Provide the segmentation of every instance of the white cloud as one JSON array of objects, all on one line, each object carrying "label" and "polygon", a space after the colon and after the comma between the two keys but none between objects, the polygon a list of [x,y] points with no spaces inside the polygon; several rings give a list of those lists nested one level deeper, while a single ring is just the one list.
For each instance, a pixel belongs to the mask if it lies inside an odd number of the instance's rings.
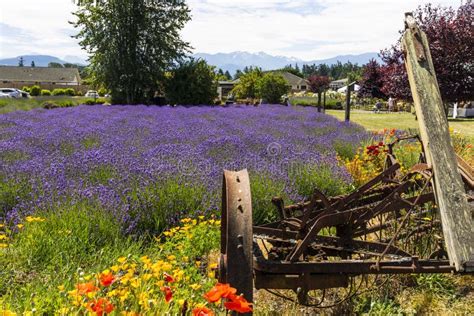
[{"label": "white cloud", "polygon": [[[189,0],[193,18],[183,30],[183,37],[195,48],[195,52],[205,52],[209,53],[239,51],[257,52],[262,51],[272,54],[293,56],[304,59],[318,59],[343,54],[354,54],[371,51],[377,51],[394,43],[399,36],[398,32],[403,26],[404,12],[415,9],[418,5],[430,2],[437,4],[456,6],[460,5],[460,0],[400,0],[396,1],[378,0]],[[71,0],[2,0],[2,8],[7,8],[0,13],[0,22],[7,26],[0,29],[0,57],[8,57],[35,52],[55,55],[61,57],[68,55],[84,56],[75,39],[68,37],[75,33],[74,28],[67,22],[73,19],[71,12],[76,8]],[[21,37],[15,32],[3,31],[8,28],[17,30]]]},{"label": "white cloud", "polygon": [[[430,2],[437,4],[457,6],[461,2],[443,0],[425,1],[401,0],[397,1],[377,0],[324,0],[312,1],[296,0],[290,1],[212,0],[204,1],[194,0],[189,2],[193,12],[193,19],[184,30],[184,38],[193,44],[196,52],[228,52],[237,50],[254,52],[263,51],[273,54],[293,56],[308,60],[324,58],[342,54],[354,54],[372,51],[376,52],[394,43],[400,37],[398,32],[403,26],[404,12],[414,10],[418,5]],[[307,43],[316,43],[312,47]]]}]

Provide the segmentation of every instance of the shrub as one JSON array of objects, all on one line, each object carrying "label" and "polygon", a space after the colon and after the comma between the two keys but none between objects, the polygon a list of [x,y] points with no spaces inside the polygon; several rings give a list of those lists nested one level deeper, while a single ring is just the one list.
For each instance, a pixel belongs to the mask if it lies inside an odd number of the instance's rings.
[{"label": "shrub", "polygon": [[59,107],[72,107],[76,105],[73,101],[69,100],[64,100],[57,103],[61,106]]},{"label": "shrub", "polygon": [[42,103],[42,107],[45,109],[51,109],[58,108],[61,106],[59,105],[53,101],[46,101]]},{"label": "shrub", "polygon": [[232,91],[232,94],[235,95],[237,99],[253,98],[257,97],[258,91],[257,86],[259,81],[262,77],[262,73],[261,69],[257,68],[242,75],[239,79],[239,83],[235,85]]},{"label": "shrub", "polygon": [[41,88],[37,85],[35,85],[30,88],[30,95],[33,96],[39,96],[41,92]]},{"label": "shrub", "polygon": [[101,88],[97,91],[99,95],[99,96],[103,97],[106,93],[107,95],[107,90],[105,88]]},{"label": "shrub", "polygon": [[81,91],[77,91],[76,94],[76,96],[83,96],[83,92]]},{"label": "shrub", "polygon": [[257,95],[269,103],[275,104],[281,102],[281,97],[285,94],[289,92],[289,88],[285,79],[280,75],[273,73],[267,73],[261,78],[257,82]]},{"label": "shrub", "polygon": [[44,89],[42,89],[41,92],[41,96],[50,96],[51,94],[50,90]]},{"label": "shrub", "polygon": [[21,90],[25,91],[26,92],[30,92],[30,87],[26,86],[23,86]]},{"label": "shrub", "polygon": [[66,95],[71,96],[75,96],[76,93],[74,89],[72,88],[68,88],[64,90],[65,94]]},{"label": "shrub", "polygon": [[170,104],[179,104],[184,105],[188,104],[192,105],[203,104],[212,104],[217,95],[217,88],[213,68],[207,64],[204,60],[198,60],[192,59],[181,63],[173,69],[170,77],[165,80],[165,92],[166,96],[169,100]]},{"label": "shrub", "polygon": [[106,103],[106,100],[103,98],[99,98],[97,99],[86,99],[83,104],[87,105],[91,105],[102,104]]},{"label": "shrub", "polygon": [[65,93],[67,92],[63,89],[54,89],[52,92],[53,97],[54,96],[63,95],[67,94]]}]

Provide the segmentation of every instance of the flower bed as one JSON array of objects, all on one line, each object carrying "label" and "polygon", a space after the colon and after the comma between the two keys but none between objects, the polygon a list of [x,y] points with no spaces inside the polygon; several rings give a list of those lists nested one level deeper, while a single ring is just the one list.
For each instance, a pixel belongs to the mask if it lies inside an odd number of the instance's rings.
[{"label": "flower bed", "polygon": [[338,148],[353,150],[367,134],[357,125],[344,123],[309,108],[292,108],[274,105],[257,107],[238,106],[227,108],[203,107],[185,108],[130,106],[82,106],[52,111],[38,110],[11,113],[0,116],[0,192],[5,198],[1,207],[0,220],[16,225],[21,218],[39,211],[59,211],[67,205],[86,203],[89,207],[113,214],[126,234],[147,233],[158,233],[190,212],[209,215],[218,209],[222,170],[248,168],[251,175],[256,222],[269,221],[275,216],[270,201],[272,196],[280,195],[297,202],[311,193],[314,184],[330,195],[341,193],[352,180],[344,168],[334,163]]}]

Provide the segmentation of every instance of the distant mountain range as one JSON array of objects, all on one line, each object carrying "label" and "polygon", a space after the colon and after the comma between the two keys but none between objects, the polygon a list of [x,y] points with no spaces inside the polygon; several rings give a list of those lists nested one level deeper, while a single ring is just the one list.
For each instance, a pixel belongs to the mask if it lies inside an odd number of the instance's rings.
[{"label": "distant mountain range", "polygon": [[298,63],[299,67],[305,64],[311,65],[314,64],[323,64],[331,65],[336,63],[339,61],[343,63],[347,62],[356,63],[360,65],[366,64],[370,59],[375,58],[380,64],[381,60],[377,53],[372,52],[355,55],[342,55],[326,59],[305,61],[294,57],[276,56],[270,55],[263,52],[255,53],[242,52],[238,51],[237,52],[227,53],[220,53],[214,54],[200,53],[194,54],[194,57],[204,59],[210,64],[233,73],[238,69],[242,70],[246,66],[258,66],[265,70],[269,70],[278,69],[290,64],[294,65]]},{"label": "distant mountain range", "polygon": [[23,56],[11,57],[13,58],[0,59],[0,65],[9,66],[17,66],[19,62],[20,57],[23,57],[23,62],[24,66],[30,66],[33,60],[36,66],[41,67],[47,67],[49,63],[53,62],[62,64],[69,63],[81,65],[86,65],[87,63],[86,61],[78,57],[74,56],[66,56],[64,60],[54,56],[46,55],[21,55]]},{"label": "distant mountain range", "polygon": [[[356,63],[360,65],[366,64],[370,59],[374,58],[379,62],[381,61],[377,53],[372,52],[355,55],[342,55],[326,59],[305,61],[294,57],[274,56],[263,52],[255,53],[236,51],[237,52],[212,54],[202,53],[196,53],[192,57],[205,59],[209,64],[228,71],[233,74],[238,69],[242,70],[245,66],[258,66],[265,70],[269,70],[278,69],[290,64],[294,65],[298,64],[300,67],[305,64],[324,64],[332,65],[339,61],[343,63],[347,62]],[[51,62],[62,63],[72,63],[82,65],[88,64],[84,59],[74,56],[67,56],[62,59],[54,56],[44,55],[23,55],[24,65],[29,66],[33,60],[36,66],[45,67]],[[0,59],[0,65],[4,65],[17,66],[20,56],[11,58]]]}]

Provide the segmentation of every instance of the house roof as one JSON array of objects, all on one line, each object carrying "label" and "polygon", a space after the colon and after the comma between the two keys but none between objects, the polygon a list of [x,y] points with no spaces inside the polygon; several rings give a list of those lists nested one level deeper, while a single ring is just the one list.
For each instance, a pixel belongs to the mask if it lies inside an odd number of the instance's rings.
[{"label": "house roof", "polygon": [[0,66],[0,81],[11,81],[34,82],[53,82],[57,83],[76,82],[80,83],[81,79],[77,68],[60,68],[38,67],[29,67],[7,66]]},{"label": "house roof", "polygon": [[305,79],[288,72],[280,71],[273,71],[273,73],[282,75],[289,85],[306,85],[309,83]]},{"label": "house roof", "polygon": [[331,84],[346,84],[348,80],[348,78],[346,78],[337,80],[331,82]]}]

